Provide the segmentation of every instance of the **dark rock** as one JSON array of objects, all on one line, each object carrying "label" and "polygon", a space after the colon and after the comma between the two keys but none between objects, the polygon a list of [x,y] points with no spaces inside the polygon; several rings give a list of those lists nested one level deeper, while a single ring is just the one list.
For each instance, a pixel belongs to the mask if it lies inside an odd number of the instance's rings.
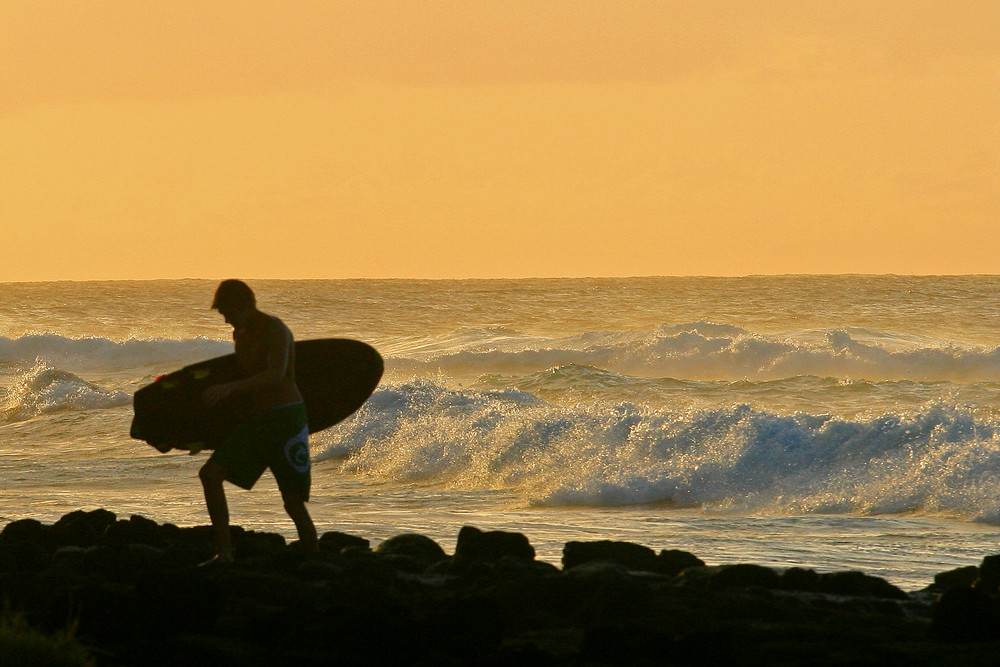
[{"label": "dark rock", "polygon": [[571,604],[569,617],[581,624],[588,625],[592,622],[599,623],[617,623],[625,619],[643,618],[649,610],[651,598],[651,588],[639,578],[632,576],[629,571],[621,565],[607,561],[591,561],[566,570],[555,581],[562,585],[551,591]]},{"label": "dark rock", "polygon": [[51,553],[40,540],[18,536],[10,538],[0,545],[0,550],[6,554],[1,560],[8,562],[6,569],[21,571],[42,571],[51,564]]},{"label": "dark rock", "polygon": [[946,591],[940,598],[934,608],[932,631],[936,638],[948,641],[995,641],[1000,638],[1000,602],[978,589],[958,587]]},{"label": "dark rock", "polygon": [[156,522],[139,515],[133,515],[127,520],[118,520],[108,525],[103,538],[103,543],[112,546],[123,546],[127,544],[143,544],[162,548],[166,548],[166,536],[161,532],[160,527]]},{"label": "dark rock", "polygon": [[378,555],[393,556],[406,556],[422,564],[424,569],[437,562],[447,558],[446,552],[433,540],[420,534],[407,533],[392,537],[381,543],[375,551]]},{"label": "dark rock", "polygon": [[113,644],[119,642],[123,636],[127,637],[143,633],[146,629],[137,610],[135,596],[130,586],[106,580],[91,582],[73,592],[69,609],[76,612],[81,638],[94,642],[105,644]]},{"label": "dark rock", "polygon": [[629,542],[607,541],[578,542],[574,541],[568,543],[564,546],[562,559],[563,568],[567,570],[588,562],[601,561],[616,563],[628,569],[653,572],[657,571],[659,563],[655,552],[650,548]]},{"label": "dark rock", "polygon": [[734,564],[730,565],[694,567],[687,568],[674,578],[677,584],[690,587],[723,590],[753,588],[779,588],[781,584],[781,577],[773,569],[753,564]]},{"label": "dark rock", "polygon": [[428,570],[428,566],[426,561],[410,556],[395,554],[387,554],[378,556],[381,561],[398,572],[412,574],[421,574]]},{"label": "dark rock", "polygon": [[586,562],[563,571],[565,577],[577,580],[586,580],[593,583],[598,582],[607,585],[627,585],[631,580],[627,569],[622,565],[606,560],[595,560]]},{"label": "dark rock", "polygon": [[304,579],[314,581],[320,581],[334,579],[343,576],[346,571],[342,564],[316,559],[311,559],[304,562],[300,565],[299,572]]},{"label": "dark rock", "polygon": [[369,550],[359,550],[347,549],[342,552],[342,561],[345,572],[345,578],[362,581],[379,586],[391,586],[398,580],[398,571],[384,558]]},{"label": "dark rock", "polygon": [[675,641],[667,629],[628,624],[624,621],[615,624],[594,626],[586,629],[581,647],[580,656],[582,664],[618,665],[643,664],[653,656],[658,656],[668,664],[673,652]]},{"label": "dark rock", "polygon": [[124,546],[119,553],[119,570],[132,576],[148,569],[161,567],[165,565],[165,550],[145,544],[130,543]]},{"label": "dark rock", "polygon": [[84,547],[71,545],[58,548],[52,555],[52,563],[54,567],[60,567],[72,569],[79,569],[85,565],[85,558],[86,550]]},{"label": "dark rock", "polygon": [[321,550],[337,553],[346,548],[356,548],[366,550],[370,548],[370,543],[367,539],[345,533],[333,531],[323,533],[319,540],[319,546]]},{"label": "dark rock", "polygon": [[155,633],[193,631],[211,626],[223,608],[227,598],[221,586],[200,569],[150,571],[140,576],[135,585],[136,612],[141,615],[143,624]]},{"label": "dark rock", "polygon": [[679,550],[662,550],[657,557],[657,572],[670,576],[674,576],[678,574],[688,567],[700,567],[706,564],[698,557],[688,552]]},{"label": "dark rock", "polygon": [[[180,543],[192,546],[208,546],[214,548],[214,530],[212,526],[208,525],[199,525],[201,526],[181,527],[172,538],[175,543]],[[234,536],[237,531],[231,531],[231,535]]]},{"label": "dark rock", "polygon": [[488,596],[475,595],[443,600],[427,609],[419,627],[423,641],[428,642],[430,651],[457,657],[469,657],[494,654],[502,642],[504,631],[504,618],[494,598]]},{"label": "dark rock", "polygon": [[734,564],[721,566],[713,572],[709,579],[710,587],[716,589],[763,588],[767,589],[778,588],[780,584],[780,578],[777,572],[770,568],[754,564]]},{"label": "dark rock", "polygon": [[65,515],[52,525],[47,536],[49,543],[55,547],[70,546],[89,547],[97,544],[109,526],[116,521],[116,515],[109,511],[101,509],[90,511],[78,510]]},{"label": "dark rock", "polygon": [[555,576],[560,574],[560,569],[549,563],[543,561],[531,560],[509,556],[503,556],[495,563],[495,570],[498,576],[502,576],[506,578],[530,578]]},{"label": "dark rock", "polygon": [[677,585],[695,588],[708,588],[711,577],[719,570],[721,566],[696,566],[687,568],[678,574],[674,580]]},{"label": "dark rock", "polygon": [[976,588],[990,594],[996,594],[1000,586],[1000,555],[985,556],[979,568],[979,575],[978,580],[975,584]]},{"label": "dark rock", "polygon": [[246,558],[261,555],[272,555],[286,548],[286,541],[283,535],[274,533],[249,530],[244,532],[238,536],[233,545],[236,556],[240,558]]},{"label": "dark rock", "polygon": [[0,573],[13,571],[13,570],[17,569],[17,561],[15,556],[2,545],[0,545]]},{"label": "dark rock", "polygon": [[526,537],[520,533],[500,531],[489,531],[485,532],[471,526],[463,526],[459,532],[454,556],[456,560],[461,559],[476,560],[485,562],[494,563],[504,557],[508,557],[530,561],[535,558],[535,551]]},{"label": "dark rock", "polygon": [[119,550],[105,545],[95,545],[84,550],[82,560],[82,566],[94,573],[110,578],[116,577],[118,569],[118,556]]},{"label": "dark rock", "polygon": [[907,594],[895,586],[880,578],[855,571],[821,573],[818,590],[824,593],[849,596],[861,596],[903,600],[909,599]]},{"label": "dark rock", "polygon": [[8,523],[0,533],[0,544],[40,539],[46,527],[41,522],[34,519],[22,519]]},{"label": "dark rock", "polygon": [[815,592],[819,591],[820,585],[820,576],[815,570],[795,567],[785,570],[780,576],[779,587],[784,590],[808,592]]},{"label": "dark rock", "polygon": [[967,566],[936,574],[934,578],[933,590],[943,592],[952,588],[965,587],[971,587],[976,583],[979,578],[979,568],[976,566]]}]

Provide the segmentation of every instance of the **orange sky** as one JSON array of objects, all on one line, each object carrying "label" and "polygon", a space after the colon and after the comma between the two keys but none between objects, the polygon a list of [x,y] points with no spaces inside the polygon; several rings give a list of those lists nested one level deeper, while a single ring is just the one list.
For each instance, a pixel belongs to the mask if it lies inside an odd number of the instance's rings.
[{"label": "orange sky", "polygon": [[0,8],[0,231],[5,245],[0,280],[222,277],[266,278],[592,276],[781,273],[1000,273],[1000,1],[734,1],[389,1],[6,0]]}]

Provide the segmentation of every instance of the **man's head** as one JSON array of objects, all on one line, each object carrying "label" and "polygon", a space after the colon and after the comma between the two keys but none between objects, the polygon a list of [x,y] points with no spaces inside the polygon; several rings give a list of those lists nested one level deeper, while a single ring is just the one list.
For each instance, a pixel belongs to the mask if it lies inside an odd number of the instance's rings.
[{"label": "man's head", "polygon": [[256,308],[256,301],[254,293],[248,285],[242,281],[234,279],[229,279],[221,282],[215,293],[212,304],[212,308],[217,310],[225,318],[228,323],[236,325],[242,320],[242,316]]}]

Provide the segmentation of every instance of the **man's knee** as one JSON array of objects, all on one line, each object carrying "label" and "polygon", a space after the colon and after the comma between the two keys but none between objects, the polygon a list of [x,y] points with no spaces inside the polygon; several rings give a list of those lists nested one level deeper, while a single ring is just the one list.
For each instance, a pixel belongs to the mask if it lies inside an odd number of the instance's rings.
[{"label": "man's knee", "polygon": [[225,469],[215,463],[208,461],[203,465],[199,471],[199,477],[204,485],[221,485],[227,475]]},{"label": "man's knee", "polygon": [[302,495],[293,493],[284,493],[282,496],[285,510],[291,515],[305,511],[305,499]]}]

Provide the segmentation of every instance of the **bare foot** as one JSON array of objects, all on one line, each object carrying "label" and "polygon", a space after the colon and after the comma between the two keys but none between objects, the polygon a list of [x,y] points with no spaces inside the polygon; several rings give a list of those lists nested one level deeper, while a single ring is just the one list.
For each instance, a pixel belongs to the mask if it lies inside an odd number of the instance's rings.
[{"label": "bare foot", "polygon": [[199,564],[198,567],[214,567],[232,564],[234,561],[231,555],[227,556],[217,555]]}]

